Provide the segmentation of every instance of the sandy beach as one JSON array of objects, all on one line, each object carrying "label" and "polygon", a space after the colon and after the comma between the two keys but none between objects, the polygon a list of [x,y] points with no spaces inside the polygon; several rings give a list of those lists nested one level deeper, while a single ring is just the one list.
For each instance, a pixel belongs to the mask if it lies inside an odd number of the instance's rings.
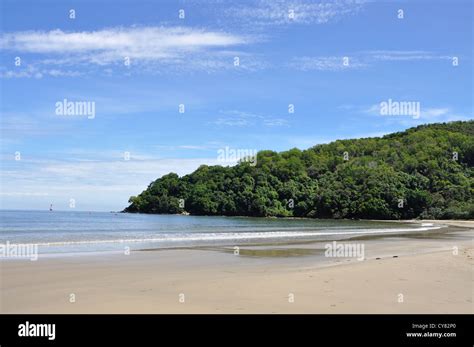
[{"label": "sandy beach", "polygon": [[324,243],[313,243],[241,247],[236,255],[232,247],[222,248],[135,251],[128,255],[120,254],[43,257],[34,262],[27,260],[9,260],[0,262],[1,276],[0,313],[473,313],[473,249],[474,222],[431,221],[451,226],[442,232],[416,235],[352,239],[344,242],[364,244],[365,253],[362,261],[352,258],[329,258],[324,256]]}]

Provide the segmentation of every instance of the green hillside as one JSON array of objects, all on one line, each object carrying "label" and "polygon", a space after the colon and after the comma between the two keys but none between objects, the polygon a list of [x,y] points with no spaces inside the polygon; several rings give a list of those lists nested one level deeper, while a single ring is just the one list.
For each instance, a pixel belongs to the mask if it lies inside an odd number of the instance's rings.
[{"label": "green hillside", "polygon": [[187,212],[195,215],[260,216],[293,216],[298,217],[388,219],[431,218],[441,219],[458,218],[474,218],[474,121],[425,125],[377,138],[367,138],[336,141],[328,144],[318,145],[306,150],[293,149],[279,153],[268,150],[258,152],[256,167],[246,161],[232,167],[212,166],[203,165],[194,172],[181,178],[172,172],[151,183],[145,191],[129,200],[130,204],[124,211],[129,212],[173,214]]}]

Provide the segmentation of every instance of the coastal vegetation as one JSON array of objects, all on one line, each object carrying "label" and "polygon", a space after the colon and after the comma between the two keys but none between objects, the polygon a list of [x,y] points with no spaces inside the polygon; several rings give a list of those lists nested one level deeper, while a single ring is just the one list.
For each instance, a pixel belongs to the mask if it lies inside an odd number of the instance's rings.
[{"label": "coastal vegetation", "polygon": [[425,125],[377,138],[368,138],[341,140],[315,146],[306,150],[292,149],[279,153],[269,150],[259,151],[255,162],[243,160],[235,166],[201,166],[193,173],[180,177],[173,172],[154,181],[140,195],[130,197],[128,206],[123,212],[174,214],[187,213],[198,215],[254,216],[373,219],[400,219],[423,218],[448,219],[474,219],[474,121],[454,122]]}]

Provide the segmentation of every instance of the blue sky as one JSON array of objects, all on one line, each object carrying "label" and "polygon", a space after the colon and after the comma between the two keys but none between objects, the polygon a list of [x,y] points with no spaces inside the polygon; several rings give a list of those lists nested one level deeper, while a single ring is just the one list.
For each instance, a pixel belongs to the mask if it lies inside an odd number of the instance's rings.
[{"label": "blue sky", "polygon": [[[377,136],[425,123],[472,119],[472,76],[473,6],[471,1],[245,1],[12,1],[0,0],[2,16],[0,39],[1,127],[1,209],[47,209],[52,202],[56,209],[68,209],[72,198],[77,210],[120,210],[126,206],[129,196],[138,194],[153,180],[169,172],[190,173],[201,164],[219,164],[217,152],[221,148],[286,150],[295,147],[302,149],[337,139]],[[379,104],[387,99],[418,102],[421,108],[421,117],[380,115]],[[56,102],[64,100],[95,103],[95,117],[55,114]],[[288,113],[288,105],[293,103],[295,112]],[[179,113],[179,104],[185,105],[185,113]],[[21,58],[21,65],[15,66],[15,57]],[[70,18],[70,9],[75,10],[75,19]],[[131,160],[124,160],[125,152],[129,152]],[[186,18],[178,18],[181,8]],[[239,66],[233,65],[238,56]]]}]

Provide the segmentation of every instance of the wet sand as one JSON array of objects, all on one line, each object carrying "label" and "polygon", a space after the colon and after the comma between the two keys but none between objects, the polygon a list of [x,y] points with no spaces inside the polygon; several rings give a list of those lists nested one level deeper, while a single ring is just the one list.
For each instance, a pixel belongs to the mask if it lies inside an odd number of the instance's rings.
[{"label": "wet sand", "polygon": [[325,258],[325,243],[308,243],[285,245],[241,246],[237,255],[233,247],[221,248],[135,251],[128,255],[122,254],[40,257],[38,261],[20,260],[0,261],[1,281],[0,312],[5,313],[473,313],[473,244],[474,228],[471,220],[438,232],[407,236],[361,237],[343,242],[364,245],[364,260],[343,257]]}]

